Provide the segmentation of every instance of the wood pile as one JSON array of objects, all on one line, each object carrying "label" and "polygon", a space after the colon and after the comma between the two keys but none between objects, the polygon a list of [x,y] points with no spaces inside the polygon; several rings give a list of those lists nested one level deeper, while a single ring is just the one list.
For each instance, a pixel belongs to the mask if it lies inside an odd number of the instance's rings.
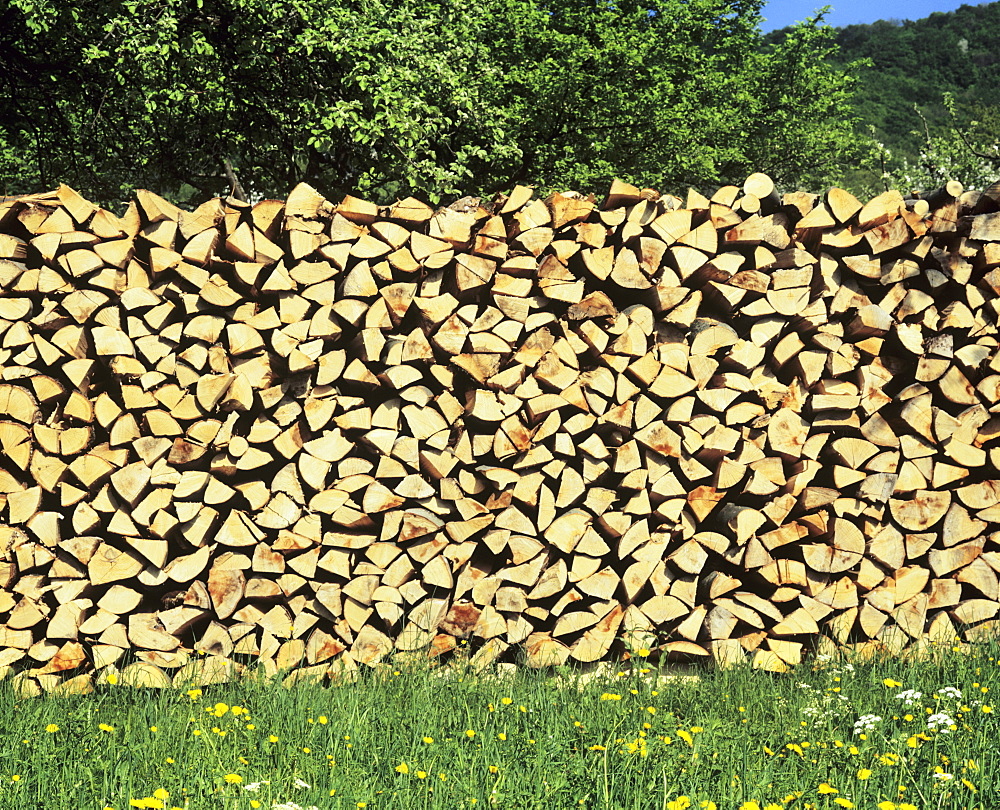
[{"label": "wood pile", "polygon": [[384,208],[350,196],[335,205],[304,184],[283,201],[212,200],[190,213],[141,190],[120,218],[68,189],[0,202],[0,664],[28,692],[83,689],[109,671],[146,684],[219,679],[249,663],[312,678],[399,655],[446,656],[465,649],[477,666],[508,659],[534,667],[636,655],[707,658],[782,671],[818,644],[898,652],[931,639],[977,638],[996,630],[1000,600],[1000,183],[979,194],[952,184],[923,198],[887,192],[863,204],[844,190],[778,195],[764,174],[706,197],[692,190],[685,201],[615,181],[604,204],[571,192],[539,199],[525,186],[489,202],[467,198],[437,211],[412,197]]}]

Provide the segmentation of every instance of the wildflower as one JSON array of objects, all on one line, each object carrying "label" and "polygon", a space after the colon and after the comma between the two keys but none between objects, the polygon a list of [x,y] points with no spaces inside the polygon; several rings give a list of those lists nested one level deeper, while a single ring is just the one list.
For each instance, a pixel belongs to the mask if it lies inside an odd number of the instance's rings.
[{"label": "wildflower", "polygon": [[981,707],[981,711],[988,714],[993,712],[993,710],[992,706],[988,705],[982,705]]},{"label": "wildflower", "polygon": [[717,806],[715,802],[708,800],[702,800],[699,805],[700,810],[717,810]]},{"label": "wildflower", "polygon": [[324,725],[328,724],[328,717],[324,715],[320,715],[318,718],[318,722],[322,725]]},{"label": "wildflower", "polygon": [[922,697],[922,693],[916,690],[908,689],[896,695],[896,699],[903,700],[905,705],[909,706],[919,701]]},{"label": "wildflower", "polygon": [[607,750],[605,746],[596,744],[589,747],[588,750],[595,751],[603,751]]},{"label": "wildflower", "polygon": [[402,762],[395,767],[395,771],[401,774],[405,775],[409,773],[409,768],[406,762]]},{"label": "wildflower", "polygon": [[947,686],[937,690],[937,691],[940,696],[948,698],[961,699],[963,693],[957,687]]},{"label": "wildflower", "polygon": [[426,771],[418,770],[416,773],[416,777],[421,780],[426,779],[427,775]]},{"label": "wildflower", "polygon": [[643,658],[649,657],[651,653],[649,649],[644,647],[640,649],[636,652],[636,655]]},{"label": "wildflower", "polygon": [[109,673],[106,677],[106,682],[110,685],[117,685],[119,681],[117,674],[113,673]]},{"label": "wildflower", "polygon": [[500,701],[502,705],[511,705],[513,702],[512,698],[508,697],[503,697]]},{"label": "wildflower", "polygon": [[474,730],[468,729],[470,730],[466,730],[465,735],[470,739],[475,737],[476,733]]},{"label": "wildflower", "polygon": [[258,792],[264,783],[260,782],[255,782],[242,785],[244,790],[250,792]]},{"label": "wildflower", "polygon": [[105,723],[101,723],[98,727],[100,731],[110,733],[115,731],[114,727]]},{"label": "wildflower", "polygon": [[890,678],[885,678],[887,679],[883,679],[883,684],[888,687],[893,688],[902,686],[903,684]]},{"label": "wildflower", "polygon": [[975,793],[978,792],[974,784],[970,780],[963,778],[960,782],[971,791]]},{"label": "wildflower", "polygon": [[873,772],[869,769],[860,769],[857,773],[857,779],[864,781],[868,779],[872,776]]},{"label": "wildflower", "polygon": [[691,800],[686,796],[680,796],[675,799],[667,802],[666,806],[667,810],[688,810],[691,806]]},{"label": "wildflower", "polygon": [[691,734],[687,731],[683,730],[678,730],[677,733],[678,737],[685,741],[689,746],[693,747],[693,738]]},{"label": "wildflower", "polygon": [[149,727],[151,732],[156,733],[159,731],[158,727],[154,725]]},{"label": "wildflower", "polygon": [[928,717],[927,722],[928,729],[932,731],[937,731],[943,734],[950,733],[956,725],[955,720],[945,713],[937,713]]},{"label": "wildflower", "polygon": [[301,789],[307,789],[312,786],[300,778],[296,777],[293,783],[294,787]]},{"label": "wildflower", "polygon": [[217,717],[222,717],[229,711],[229,707],[226,703],[219,702],[213,707],[212,713]]},{"label": "wildflower", "polygon": [[279,737],[275,735],[271,734],[268,739],[270,743],[275,743],[279,741]]},{"label": "wildflower", "polygon": [[501,741],[506,741],[507,737],[506,733],[500,732],[502,733],[498,733],[497,738]]},{"label": "wildflower", "polygon": [[933,778],[942,781],[948,781],[954,779],[953,774],[945,772],[941,766],[936,766],[933,774]]},{"label": "wildflower", "polygon": [[186,693],[192,700],[196,700],[201,697],[203,693],[201,689],[189,689]]},{"label": "wildflower", "polygon": [[157,788],[152,794],[154,798],[164,801],[168,799],[170,794],[166,789],[162,788]]},{"label": "wildflower", "polygon": [[49,733],[57,733],[60,729],[58,725],[54,723],[50,723],[45,727],[45,731]]},{"label": "wildflower", "polygon": [[848,809],[855,807],[854,803],[847,799],[842,797],[838,797],[833,800],[835,804]]},{"label": "wildflower", "polygon": [[231,784],[239,784],[243,781],[240,775],[233,773],[225,774],[224,778],[225,782]]},{"label": "wildflower", "polygon": [[434,743],[434,741],[433,737],[427,736],[422,737],[422,742],[429,745]]},{"label": "wildflower", "polygon": [[619,694],[607,693],[603,693],[600,697],[601,702],[602,701],[617,700],[621,700],[621,695]]},{"label": "wildflower", "polygon": [[873,730],[882,719],[881,717],[873,714],[867,714],[860,717],[854,724],[854,733],[857,735]]},{"label": "wildflower", "polygon": [[832,794],[839,793],[839,790],[835,788],[828,783],[824,782],[819,785],[816,791],[821,794]]},{"label": "wildflower", "polygon": [[488,769],[491,774],[497,774],[499,770],[498,766],[492,765],[488,767]]},{"label": "wildflower", "polygon": [[762,810],[758,802],[753,800],[750,800],[740,805],[739,810]]}]

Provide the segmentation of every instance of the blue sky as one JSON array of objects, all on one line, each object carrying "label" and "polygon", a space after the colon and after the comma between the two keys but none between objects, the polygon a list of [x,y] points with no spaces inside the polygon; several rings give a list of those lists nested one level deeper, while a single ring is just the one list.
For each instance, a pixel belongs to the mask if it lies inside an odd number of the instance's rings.
[{"label": "blue sky", "polygon": [[979,5],[975,0],[966,0],[966,4],[958,0],[832,0],[828,3],[808,0],[769,0],[763,10],[764,22],[761,29],[768,31],[786,26],[810,16],[816,9],[828,4],[833,8],[826,18],[828,24],[838,27],[859,23],[870,23],[880,19],[918,19],[927,16],[935,11],[951,11],[964,4]]}]

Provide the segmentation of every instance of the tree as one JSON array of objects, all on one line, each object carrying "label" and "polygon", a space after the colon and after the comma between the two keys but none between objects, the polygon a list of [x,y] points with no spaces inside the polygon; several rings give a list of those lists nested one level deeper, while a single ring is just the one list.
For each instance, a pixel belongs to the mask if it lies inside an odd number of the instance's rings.
[{"label": "tree", "polygon": [[280,196],[303,179],[332,196],[349,191],[383,201],[413,193],[431,200],[510,187],[514,182],[587,190],[602,188],[615,176],[664,189],[725,183],[761,169],[785,184],[814,181],[853,150],[850,72],[827,65],[833,34],[818,17],[791,30],[777,43],[765,46],[759,29],[762,0],[479,0],[130,0],[10,0],[0,16],[0,90],[7,106],[0,118],[0,165],[6,193],[35,190],[63,181],[105,203],[120,199],[135,185],[191,201],[230,191],[237,179],[251,196]]}]

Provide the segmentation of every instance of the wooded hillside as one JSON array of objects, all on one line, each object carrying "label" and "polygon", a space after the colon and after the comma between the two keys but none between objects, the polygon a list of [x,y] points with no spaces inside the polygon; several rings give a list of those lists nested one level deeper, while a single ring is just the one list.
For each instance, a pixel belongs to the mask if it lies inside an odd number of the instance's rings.
[{"label": "wooded hillside", "polygon": [[863,204],[845,191],[778,196],[769,177],[758,174],[707,199],[692,190],[684,200],[616,182],[602,203],[569,192],[537,200],[526,186],[490,201],[464,199],[437,211],[412,197],[383,208],[351,196],[334,203],[302,184],[284,201],[213,200],[188,213],[143,190],[119,218],[68,189],[0,202],[0,667],[11,667],[24,690],[81,690],[125,663],[124,680],[156,684],[224,677],[234,662],[317,677],[398,654],[445,656],[466,645],[476,665],[519,659],[533,667],[635,655],[741,660],[775,672],[796,664],[806,649],[843,645],[897,652],[911,645],[994,632],[1000,604],[1000,338],[1000,185],[979,194],[951,185],[921,200],[889,192]]}]

